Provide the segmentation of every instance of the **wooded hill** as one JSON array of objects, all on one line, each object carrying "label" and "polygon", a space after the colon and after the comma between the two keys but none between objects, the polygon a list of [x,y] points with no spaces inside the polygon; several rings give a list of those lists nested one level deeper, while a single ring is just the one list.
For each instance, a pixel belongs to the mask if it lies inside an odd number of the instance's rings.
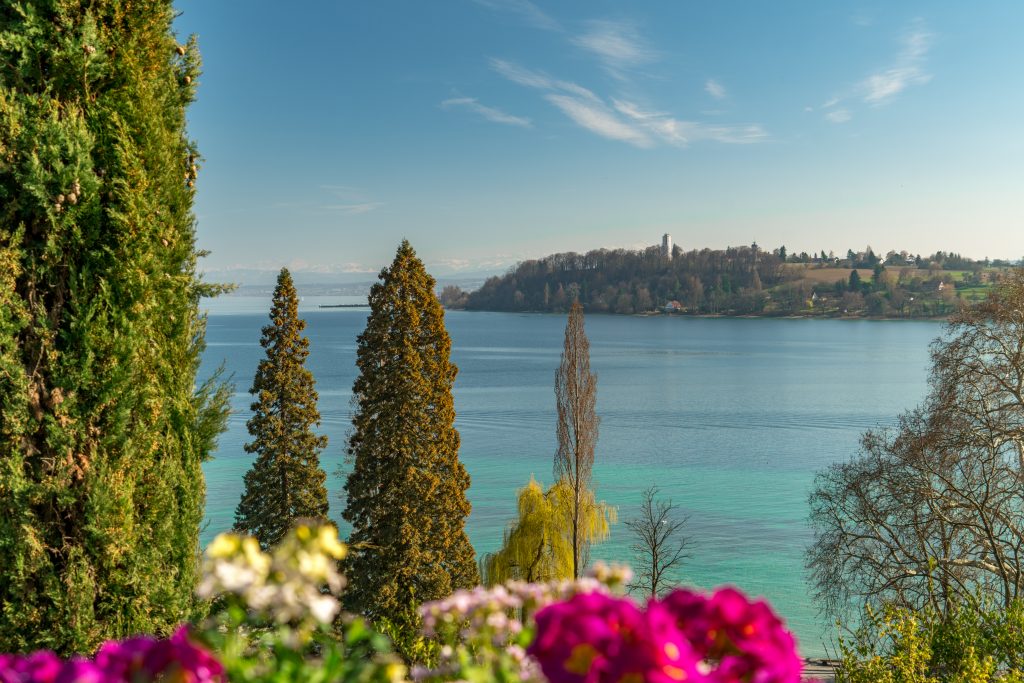
[{"label": "wooded hill", "polygon": [[[721,250],[704,249],[685,252],[676,247],[668,259],[657,245],[640,250],[600,249],[584,253],[561,253],[520,263],[502,276],[489,278],[481,288],[469,293],[447,286],[440,297],[447,307],[471,310],[565,312],[577,296],[588,312],[630,314],[656,311],[691,314],[758,315],[862,315],[896,317],[941,316],[954,311],[961,297],[979,297],[1000,269],[958,257],[957,261],[907,258],[893,252],[882,258],[868,250],[848,260],[823,257],[807,262],[795,256],[786,257],[784,248],[766,252],[755,244]],[[945,270],[953,265],[969,270]]]}]

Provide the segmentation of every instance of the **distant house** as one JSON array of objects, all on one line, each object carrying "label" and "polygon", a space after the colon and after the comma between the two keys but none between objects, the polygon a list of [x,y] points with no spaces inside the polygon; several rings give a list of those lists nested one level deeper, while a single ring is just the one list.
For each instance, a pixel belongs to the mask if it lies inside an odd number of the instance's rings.
[{"label": "distant house", "polygon": [[683,312],[684,308],[680,302],[674,300],[667,303],[663,308],[663,312],[669,314],[675,313],[679,313]]}]

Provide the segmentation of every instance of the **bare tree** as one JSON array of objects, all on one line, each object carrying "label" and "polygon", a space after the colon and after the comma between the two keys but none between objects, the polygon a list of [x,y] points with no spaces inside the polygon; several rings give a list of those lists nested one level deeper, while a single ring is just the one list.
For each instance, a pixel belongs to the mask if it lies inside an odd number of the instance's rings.
[{"label": "bare tree", "polygon": [[590,371],[589,342],[584,330],[583,306],[577,301],[572,304],[568,318],[561,361],[555,375],[555,390],[557,409],[557,432],[558,446],[554,461],[554,475],[557,480],[566,482],[572,494],[568,520],[573,559],[572,564],[573,578],[577,579],[589,560],[590,537],[584,524],[595,501],[592,489],[592,473],[599,421],[596,412],[596,375]]},{"label": "bare tree", "polygon": [[861,453],[850,462],[834,465],[818,475],[810,500],[815,539],[806,559],[819,598],[826,612],[837,617],[861,602],[889,601],[915,609],[926,605],[945,613],[959,606],[994,600],[1006,606],[1024,594],[1024,271],[1017,271],[1000,283],[980,306],[962,310],[950,321],[945,338],[933,343],[929,395],[921,407],[902,415],[895,430],[864,434]]},{"label": "bare tree", "polygon": [[643,491],[639,516],[625,522],[635,539],[630,547],[636,555],[635,576],[634,582],[628,585],[629,591],[642,591],[651,598],[657,597],[663,590],[679,583],[675,573],[689,556],[686,552],[691,545],[690,537],[681,533],[689,517],[677,515],[678,506],[670,500],[655,500],[660,489],[652,485]]}]

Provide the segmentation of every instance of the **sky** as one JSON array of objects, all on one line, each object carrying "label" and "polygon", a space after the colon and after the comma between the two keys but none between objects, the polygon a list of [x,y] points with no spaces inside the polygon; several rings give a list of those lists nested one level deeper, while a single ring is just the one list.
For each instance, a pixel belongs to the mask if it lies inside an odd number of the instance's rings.
[{"label": "sky", "polygon": [[204,155],[195,204],[199,247],[211,251],[203,266],[207,271],[280,268],[325,273],[379,270],[406,237],[436,275],[505,270],[517,261],[557,252],[654,245],[666,231],[684,249],[750,244],[798,251],[905,250],[926,255],[940,249],[978,258],[1022,258],[1024,249],[1024,3],[1018,2],[670,2],[482,0],[303,2],[176,0],[178,38],[196,34],[204,64],[197,100],[189,109],[189,131]]}]

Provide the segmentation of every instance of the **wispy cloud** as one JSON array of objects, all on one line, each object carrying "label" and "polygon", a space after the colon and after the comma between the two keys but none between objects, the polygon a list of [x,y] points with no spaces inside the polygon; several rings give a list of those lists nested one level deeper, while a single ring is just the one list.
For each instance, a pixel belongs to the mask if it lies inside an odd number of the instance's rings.
[{"label": "wispy cloud", "polygon": [[722,84],[713,79],[708,79],[705,85],[705,91],[712,97],[716,99],[724,99],[727,95],[726,90]]},{"label": "wispy cloud", "polygon": [[367,213],[383,206],[382,202],[363,202],[365,203],[345,204],[329,204],[318,207],[326,211],[329,211],[352,215]]},{"label": "wispy cloud", "polygon": [[551,31],[562,31],[561,25],[529,0],[473,0],[476,4],[498,12],[503,12],[515,15],[529,25],[539,29]]},{"label": "wispy cloud", "polygon": [[[911,86],[923,84],[931,80],[931,75],[926,70],[926,61],[934,36],[918,20],[901,38],[902,47],[890,65],[871,74],[839,96],[833,96],[819,107],[828,122],[840,124],[848,122],[853,118],[852,103],[857,100],[864,104],[877,107],[888,103]],[[814,107],[806,107],[804,111],[814,111]]]},{"label": "wispy cloud", "polygon": [[894,64],[867,77],[860,85],[865,103],[877,106],[887,102],[911,85],[928,83],[932,76],[925,71],[925,61],[933,38],[932,34],[917,24],[903,39],[903,47]]},{"label": "wispy cloud", "polygon": [[623,141],[639,147],[651,147],[653,143],[643,131],[622,121],[604,103],[581,99],[559,94],[548,94],[545,99],[560,109],[563,113],[580,126],[594,133],[606,138]]},{"label": "wispy cloud", "polygon": [[468,97],[459,97],[443,101],[440,106],[445,109],[460,108],[465,108],[481,116],[491,122],[528,128],[533,126],[530,119],[509,114],[499,109],[481,104],[477,99]]},{"label": "wispy cloud", "polygon": [[851,113],[845,109],[837,109],[828,112],[825,114],[825,118],[832,123],[844,123],[849,121],[852,117]]},{"label": "wispy cloud", "polygon": [[347,215],[357,215],[367,213],[382,207],[384,203],[370,198],[364,190],[353,186],[325,184],[318,186],[320,190],[329,195],[334,201],[328,200],[304,205],[308,209],[323,213],[339,213]]},{"label": "wispy cloud", "polygon": [[552,78],[544,72],[532,70],[506,60],[491,58],[490,65],[495,71],[512,82],[528,87],[549,90],[561,90],[580,97],[596,101],[600,99],[591,91],[577,84]]},{"label": "wispy cloud", "polygon": [[586,23],[586,32],[570,40],[574,45],[597,56],[609,74],[618,79],[623,79],[625,71],[653,61],[657,58],[657,54],[643,39],[634,23],[623,21],[593,20]]},{"label": "wispy cloud", "polygon": [[651,147],[652,140],[640,130],[624,122],[596,95],[590,90],[575,83],[554,78],[543,72],[532,70],[512,62],[499,59],[491,59],[491,66],[498,73],[510,81],[526,87],[546,91],[545,100],[556,107],[567,117],[578,125],[596,134],[610,139],[623,141],[641,147]]},{"label": "wispy cloud", "polygon": [[767,132],[758,124],[736,126],[711,124],[701,122],[681,120],[663,112],[645,111],[635,104],[627,101],[613,100],[615,108],[629,120],[653,135],[667,143],[680,146],[700,140],[713,140],[721,143],[734,144],[747,144],[765,141],[768,136]]},{"label": "wispy cloud", "polygon": [[544,92],[544,99],[577,125],[592,133],[608,139],[625,142],[640,148],[649,148],[661,144],[683,146],[698,140],[710,140],[731,144],[746,144],[763,141],[769,136],[760,125],[728,126],[681,120],[665,112],[647,110],[628,100],[612,98],[609,103],[584,86],[555,78],[543,72],[532,70],[507,60],[491,59],[491,65],[494,70],[512,82]]}]

